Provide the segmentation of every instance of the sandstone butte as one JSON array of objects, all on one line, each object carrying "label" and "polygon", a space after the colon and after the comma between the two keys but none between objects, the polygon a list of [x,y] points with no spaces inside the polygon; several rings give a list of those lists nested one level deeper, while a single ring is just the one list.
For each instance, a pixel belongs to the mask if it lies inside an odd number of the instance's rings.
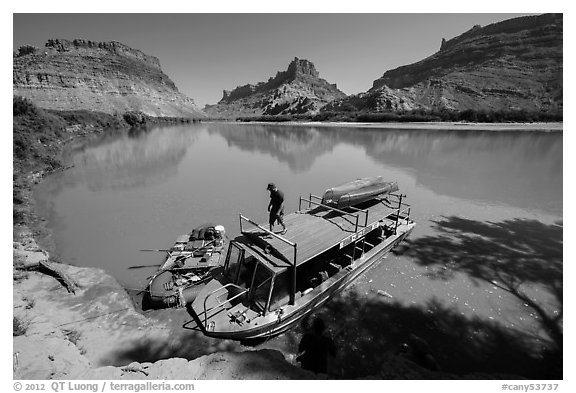
[{"label": "sandstone butte", "polygon": [[511,19],[481,27],[477,25],[466,32],[450,40],[443,39],[439,51],[420,61],[388,71],[375,81],[369,91],[345,98],[325,107],[326,110],[357,110],[364,109],[374,112],[394,112],[412,110],[474,110],[478,111],[519,110],[554,113],[561,113],[563,108],[563,14],[544,14],[537,16],[528,16]]},{"label": "sandstone butte", "polygon": [[97,111],[112,114],[122,114],[129,111],[140,112],[156,117],[175,117],[200,118],[205,116],[192,99],[179,92],[173,81],[163,73],[158,59],[118,42],[98,42],[82,40],[49,39],[42,49],[24,45],[14,54],[13,65],[13,94],[28,98],[41,108],[60,110],[84,110]]},{"label": "sandstone butte", "polygon": [[266,82],[262,82],[240,86],[231,91],[224,90],[222,99],[216,105],[207,105],[203,110],[210,116],[230,118],[244,116],[303,114],[311,114],[316,113],[328,103],[346,96],[343,92],[338,89],[336,84],[332,84],[321,78],[313,63],[305,59],[294,58],[285,71],[277,72],[276,76],[271,78]]},{"label": "sandstone butte", "polygon": [[[287,68],[264,82],[240,86],[230,91],[224,90],[222,99],[216,105],[208,105],[203,109],[209,116],[227,118],[246,116],[308,114],[335,110],[381,112],[399,112],[417,110],[533,111],[547,113],[561,113],[563,108],[563,14],[545,14],[511,19],[483,27],[477,26],[450,40],[443,39],[438,52],[418,62],[387,71],[373,82],[373,87],[366,92],[348,97],[334,85],[321,78],[313,63],[307,60],[295,58]],[[179,92],[173,82],[161,70],[159,60],[120,43],[54,39],[47,42],[45,48],[22,47],[14,58],[13,94],[29,98],[38,106],[51,109],[83,109],[114,113],[140,111],[152,116],[200,117],[204,115],[191,99]]]}]

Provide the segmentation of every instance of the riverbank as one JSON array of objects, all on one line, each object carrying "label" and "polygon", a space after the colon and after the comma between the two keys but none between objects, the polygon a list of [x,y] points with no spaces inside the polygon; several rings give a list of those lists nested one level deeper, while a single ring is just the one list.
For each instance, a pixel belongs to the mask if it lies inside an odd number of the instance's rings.
[{"label": "riverbank", "polygon": [[[229,342],[206,339],[197,332],[183,329],[176,333],[169,325],[146,317],[136,311],[129,297],[121,286],[103,270],[95,268],[80,268],[58,263],[58,270],[75,283],[74,294],[61,285],[57,277],[27,268],[49,259],[49,255],[38,247],[30,231],[21,231],[21,240],[13,245],[14,260],[13,311],[14,334],[13,339],[14,379],[255,379],[315,379],[315,376],[288,363],[280,352],[267,350],[238,353],[226,352]],[[247,370],[245,363],[249,362],[256,366]]]},{"label": "riverbank", "polygon": [[297,121],[277,122],[255,122],[240,122],[237,124],[266,124],[295,126],[318,127],[337,127],[395,129],[408,130],[444,130],[467,131],[494,131],[505,132],[528,131],[553,132],[559,132],[563,130],[563,123],[479,123],[457,122],[377,122],[373,123],[357,122],[311,122],[307,121],[301,122]]}]

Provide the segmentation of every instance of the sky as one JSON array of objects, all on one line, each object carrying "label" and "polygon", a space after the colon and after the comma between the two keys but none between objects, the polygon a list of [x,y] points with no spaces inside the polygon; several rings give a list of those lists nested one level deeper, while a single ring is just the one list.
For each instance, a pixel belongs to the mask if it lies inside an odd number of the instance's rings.
[{"label": "sky", "polygon": [[175,83],[179,90],[194,100],[201,107],[218,102],[224,89],[231,90],[240,85],[265,81],[280,71],[284,71],[295,57],[306,59],[314,63],[321,77],[338,86],[345,94],[354,94],[369,90],[374,80],[382,76],[385,71],[421,60],[439,50],[442,38],[450,39],[461,34],[477,24],[481,26],[526,14],[452,13],[421,14],[407,13],[268,14],[254,13],[232,14],[208,14],[182,13],[166,14],[150,13],[96,14],[92,13],[76,14],[43,14],[13,13],[13,51],[23,44],[43,47],[48,38],[83,39],[98,41],[118,41],[159,59],[163,70]]}]

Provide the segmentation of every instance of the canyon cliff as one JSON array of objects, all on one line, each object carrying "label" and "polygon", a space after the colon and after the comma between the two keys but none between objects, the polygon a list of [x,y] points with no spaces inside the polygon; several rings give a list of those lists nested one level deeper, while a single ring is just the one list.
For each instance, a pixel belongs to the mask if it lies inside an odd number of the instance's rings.
[{"label": "canyon cliff", "polygon": [[385,72],[382,77],[375,80],[371,89],[364,93],[352,96],[329,105],[323,110],[364,110],[374,112],[399,112],[415,110],[494,111],[530,111],[552,113],[561,113],[563,106],[563,14],[545,14],[511,19],[483,27],[475,26],[468,31],[450,40],[442,39],[439,51],[421,61]]},{"label": "canyon cliff", "polygon": [[312,62],[304,59],[294,58],[285,71],[277,72],[276,76],[265,82],[240,86],[231,91],[224,90],[222,99],[215,105],[207,105],[203,110],[210,116],[230,118],[241,116],[275,115],[294,114],[316,113],[324,106],[331,101],[344,98],[346,95],[337,88],[336,84],[331,84],[319,77],[319,73]]},{"label": "canyon cliff", "polygon": [[98,42],[82,40],[49,39],[42,49],[29,46],[20,47],[13,59],[13,94],[29,99],[41,108],[60,110],[89,110],[113,114],[134,111],[157,117],[182,117],[195,118],[204,117],[203,113],[190,98],[179,92],[173,81],[162,71],[159,60],[142,52],[115,41],[107,42]]}]

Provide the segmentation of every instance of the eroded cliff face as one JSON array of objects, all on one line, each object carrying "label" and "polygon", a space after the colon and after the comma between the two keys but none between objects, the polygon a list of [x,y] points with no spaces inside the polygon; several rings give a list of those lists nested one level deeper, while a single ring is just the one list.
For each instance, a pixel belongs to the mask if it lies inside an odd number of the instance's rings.
[{"label": "eroded cliff face", "polygon": [[61,110],[89,110],[110,113],[123,113],[129,111],[140,111],[151,116],[166,117],[203,117],[203,113],[190,98],[179,92],[173,81],[162,71],[158,59],[118,42],[97,42],[85,40],[50,39],[42,49],[29,46],[21,47],[13,60],[13,94],[25,97],[33,101],[39,107]]},{"label": "eroded cliff face", "polygon": [[351,105],[357,108],[383,112],[419,109],[432,110],[521,110],[551,112],[561,112],[563,105],[563,87],[562,83],[563,69],[563,14],[546,14],[544,15],[515,18],[483,27],[476,26],[457,37],[447,41],[443,38],[440,50],[433,55],[416,63],[404,66],[385,72],[382,77],[374,81],[371,90],[343,101],[339,105]]},{"label": "eroded cliff face", "polygon": [[231,91],[224,90],[222,99],[218,104],[205,106],[204,111],[211,116],[226,117],[293,114],[314,113],[333,100],[344,98],[346,95],[337,88],[336,84],[331,84],[321,78],[313,63],[307,60],[295,58],[289,65],[286,71],[277,72],[276,76],[265,82],[240,86]]}]

